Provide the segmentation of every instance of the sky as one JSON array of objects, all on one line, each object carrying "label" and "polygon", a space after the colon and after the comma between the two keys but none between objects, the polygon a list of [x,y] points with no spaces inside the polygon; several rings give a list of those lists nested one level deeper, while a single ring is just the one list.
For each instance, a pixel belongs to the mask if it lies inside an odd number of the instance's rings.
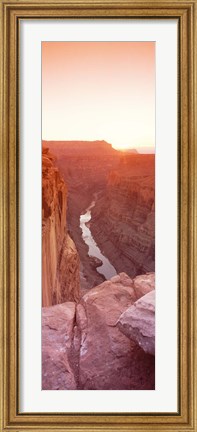
[{"label": "sky", "polygon": [[42,42],[42,140],[105,140],[118,149],[148,147],[155,146],[155,42]]}]

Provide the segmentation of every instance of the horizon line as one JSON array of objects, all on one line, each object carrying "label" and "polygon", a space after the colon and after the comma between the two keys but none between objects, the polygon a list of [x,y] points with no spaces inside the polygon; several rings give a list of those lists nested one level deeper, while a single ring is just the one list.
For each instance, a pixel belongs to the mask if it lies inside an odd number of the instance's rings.
[{"label": "horizon line", "polygon": [[92,140],[84,139],[48,139],[42,138],[42,143],[43,141],[50,142],[92,142],[90,143],[99,142],[104,142],[110,145],[116,150],[122,151],[131,150],[150,149],[154,151],[155,154],[155,146],[151,145],[145,146],[147,145],[137,146],[133,146],[119,147],[114,144],[114,145],[110,142],[109,142],[104,139],[96,139]]}]

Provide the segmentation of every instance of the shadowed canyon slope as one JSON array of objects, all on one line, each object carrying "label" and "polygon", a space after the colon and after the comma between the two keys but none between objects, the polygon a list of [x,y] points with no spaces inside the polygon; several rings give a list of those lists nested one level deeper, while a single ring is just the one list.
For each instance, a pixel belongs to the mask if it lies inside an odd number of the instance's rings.
[{"label": "shadowed canyon slope", "polygon": [[107,187],[103,195],[98,199],[92,212],[91,229],[95,239],[115,267],[118,272],[125,270],[131,276],[147,272],[154,271],[155,265],[155,182],[154,169],[155,159],[154,155],[128,155],[122,157],[116,170],[110,172],[108,178]]},{"label": "shadowed canyon slope", "polygon": [[49,306],[55,304],[64,302],[68,300],[77,300],[79,297],[79,257],[74,243],[68,234],[66,222],[67,200],[67,189],[65,183],[61,177],[59,171],[54,165],[54,157],[48,151],[48,149],[43,149],[42,162],[42,290],[43,306]]}]

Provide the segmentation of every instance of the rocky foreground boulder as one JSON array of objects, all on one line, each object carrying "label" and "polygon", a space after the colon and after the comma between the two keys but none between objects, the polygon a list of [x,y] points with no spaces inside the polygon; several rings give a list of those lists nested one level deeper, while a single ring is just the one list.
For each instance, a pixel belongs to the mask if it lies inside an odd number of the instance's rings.
[{"label": "rocky foreground boulder", "polygon": [[[42,317],[43,334],[42,353],[42,361],[43,389],[70,389],[105,390],[109,389],[118,390],[124,389],[141,390],[154,389],[155,373],[155,361],[154,356],[146,352],[139,344],[137,339],[132,339],[122,332],[119,323],[120,317],[134,305],[139,298],[144,299],[142,292],[154,289],[154,274],[139,276],[132,280],[124,272],[86,292],[79,303],[69,302],[55,306],[43,308]],[[143,285],[140,289],[140,277]],[[144,313],[143,307],[140,312]]]},{"label": "rocky foreground boulder", "polygon": [[155,273],[146,273],[145,275],[141,275],[137,276],[133,279],[133,283],[137,299],[141,298],[143,296],[151,291],[155,289]]},{"label": "rocky foreground boulder", "polygon": [[74,302],[68,302],[50,307],[42,307],[42,390],[48,390],[69,389],[76,390],[76,380],[73,368],[72,362],[70,362],[70,358],[73,340],[73,333],[76,305]]},{"label": "rocky foreground boulder", "polygon": [[136,341],[143,350],[147,353],[154,355],[155,353],[155,291],[153,290],[135,302],[133,306],[129,307],[120,317],[118,321],[118,326],[121,331],[132,340]]}]

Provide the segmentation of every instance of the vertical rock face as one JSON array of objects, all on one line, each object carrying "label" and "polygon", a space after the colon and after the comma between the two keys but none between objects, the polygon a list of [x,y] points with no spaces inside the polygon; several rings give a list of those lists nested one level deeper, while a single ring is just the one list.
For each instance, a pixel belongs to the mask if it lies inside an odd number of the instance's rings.
[{"label": "vertical rock face", "polygon": [[98,244],[104,251],[118,272],[125,271],[132,277],[136,275],[154,271],[155,261],[155,188],[154,165],[154,155],[130,155],[123,158],[118,168],[110,173],[105,195],[98,201],[92,212],[92,222],[91,229]]},{"label": "vertical rock face", "polygon": [[54,157],[49,153],[48,149],[44,148],[42,156],[42,300],[43,306],[49,306],[68,301],[76,301],[79,297],[79,257],[74,243],[67,232],[66,216],[67,204],[67,188],[58,170],[54,165]]}]

